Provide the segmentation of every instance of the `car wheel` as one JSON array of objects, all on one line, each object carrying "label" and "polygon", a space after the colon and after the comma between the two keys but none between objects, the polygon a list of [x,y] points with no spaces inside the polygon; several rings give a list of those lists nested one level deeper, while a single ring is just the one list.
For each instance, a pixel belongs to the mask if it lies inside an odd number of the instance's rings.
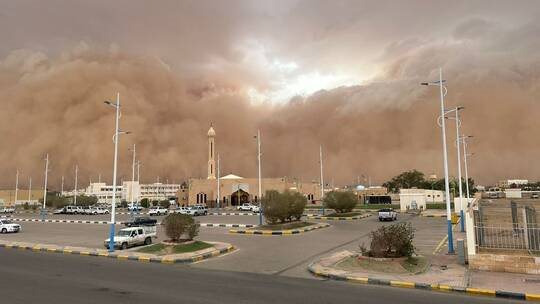
[{"label": "car wheel", "polygon": [[128,244],[126,243],[122,243],[121,248],[122,250],[126,250],[128,248]]},{"label": "car wheel", "polygon": [[7,230],[8,229],[4,228],[0,231],[3,233],[7,233]]},{"label": "car wheel", "polygon": [[145,245],[150,245],[152,242],[151,238],[149,237],[147,237],[144,242]]}]

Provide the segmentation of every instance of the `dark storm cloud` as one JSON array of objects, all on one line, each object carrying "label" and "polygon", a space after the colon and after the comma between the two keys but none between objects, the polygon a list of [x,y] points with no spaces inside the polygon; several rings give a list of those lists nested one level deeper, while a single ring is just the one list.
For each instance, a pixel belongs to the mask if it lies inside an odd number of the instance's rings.
[{"label": "dark storm cloud", "polygon": [[[308,180],[317,178],[318,145],[324,145],[327,179],[340,183],[352,182],[359,174],[370,175],[379,182],[402,170],[414,168],[441,174],[440,131],[435,125],[438,109],[436,89],[417,86],[420,81],[436,79],[438,66],[442,67],[449,84],[448,106],[465,105],[463,130],[476,136],[471,148],[476,154],[471,161],[471,174],[482,182],[492,182],[505,177],[538,178],[535,160],[540,151],[540,145],[534,140],[539,129],[540,64],[539,9],[537,2],[523,2],[516,6],[506,2],[458,1],[451,7],[435,2],[414,1],[410,2],[302,1],[264,3],[244,1],[163,1],[156,5],[135,1],[102,2],[52,1],[46,6],[36,0],[0,3],[0,26],[2,35],[0,73],[0,132],[4,143],[0,153],[2,184],[9,185],[16,168],[35,176],[41,173],[41,156],[49,151],[52,161],[53,182],[58,183],[62,174],[69,176],[76,161],[85,176],[111,176],[113,112],[101,103],[120,92],[123,105],[122,127],[135,133],[121,139],[121,176],[131,176],[128,146],[137,143],[142,163],[142,179],[149,182],[159,176],[170,181],[206,175],[206,130],[212,121],[218,134],[217,145],[223,161],[223,172],[249,176],[256,174],[254,133],[261,127],[264,153],[263,173],[267,176],[293,175]],[[376,76],[365,84],[338,88],[292,99],[284,103],[251,103],[248,94],[250,87],[265,93],[276,89],[275,72],[255,63],[273,58],[297,63],[294,75],[316,71],[323,73],[362,73],[368,70]],[[260,47],[264,56],[260,60],[249,48],[254,45]],[[449,129],[451,149],[454,129],[450,121]]]}]

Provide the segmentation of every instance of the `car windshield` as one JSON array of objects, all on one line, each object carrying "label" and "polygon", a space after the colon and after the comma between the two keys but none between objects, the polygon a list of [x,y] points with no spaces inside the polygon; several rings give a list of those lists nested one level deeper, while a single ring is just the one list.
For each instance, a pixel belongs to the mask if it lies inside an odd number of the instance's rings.
[{"label": "car windshield", "polygon": [[117,235],[120,236],[130,236],[131,232],[130,230],[120,230]]},{"label": "car windshield", "polygon": [[14,223],[10,220],[2,220],[2,223],[5,224],[9,224]]},{"label": "car windshield", "polygon": [[389,212],[393,210],[391,209],[383,209],[379,210],[379,212]]}]

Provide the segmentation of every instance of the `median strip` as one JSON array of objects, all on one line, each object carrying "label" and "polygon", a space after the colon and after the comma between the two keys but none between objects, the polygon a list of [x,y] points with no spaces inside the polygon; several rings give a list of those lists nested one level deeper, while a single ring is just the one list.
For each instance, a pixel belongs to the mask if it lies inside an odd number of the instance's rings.
[{"label": "median strip", "polygon": [[303,233],[319,229],[325,228],[331,225],[324,223],[322,224],[318,224],[302,228],[283,230],[239,230],[233,229],[229,230],[229,234],[230,233],[249,235],[253,235],[276,236],[286,236]]}]

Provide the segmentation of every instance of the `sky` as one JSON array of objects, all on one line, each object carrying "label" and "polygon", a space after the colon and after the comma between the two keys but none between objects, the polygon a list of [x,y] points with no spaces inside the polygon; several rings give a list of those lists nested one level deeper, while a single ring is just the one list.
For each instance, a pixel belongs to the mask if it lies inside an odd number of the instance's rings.
[{"label": "sky", "polygon": [[[326,181],[339,185],[371,181],[376,185],[405,170],[415,169],[442,176],[442,143],[437,118],[441,113],[437,88],[419,86],[419,82],[436,80],[441,67],[448,86],[446,108],[463,106],[461,133],[474,136],[469,143],[471,177],[485,185],[506,178],[538,179],[540,146],[536,138],[539,130],[540,64],[540,1],[426,1],[138,1],[14,1],[0,0],[0,105],[0,136],[3,144],[0,153],[0,185],[5,188],[14,187],[16,169],[20,170],[22,188],[30,176],[35,182],[43,179],[44,153],[50,153],[52,187],[58,187],[63,174],[68,188],[72,183],[75,164],[79,165],[82,185],[99,177],[110,182],[112,173],[114,110],[103,105],[103,100],[113,100],[119,91],[122,104],[121,128],[133,132],[120,138],[120,179],[131,180],[131,145],[136,144],[143,182],[164,181],[176,182],[206,175],[206,132],[212,122],[217,133],[216,149],[222,159],[222,171],[248,177],[256,175],[256,144],[252,136],[261,129],[264,177],[293,176],[306,181],[318,180],[318,145],[323,145]],[[456,176],[455,121],[447,120],[450,174]]]}]

